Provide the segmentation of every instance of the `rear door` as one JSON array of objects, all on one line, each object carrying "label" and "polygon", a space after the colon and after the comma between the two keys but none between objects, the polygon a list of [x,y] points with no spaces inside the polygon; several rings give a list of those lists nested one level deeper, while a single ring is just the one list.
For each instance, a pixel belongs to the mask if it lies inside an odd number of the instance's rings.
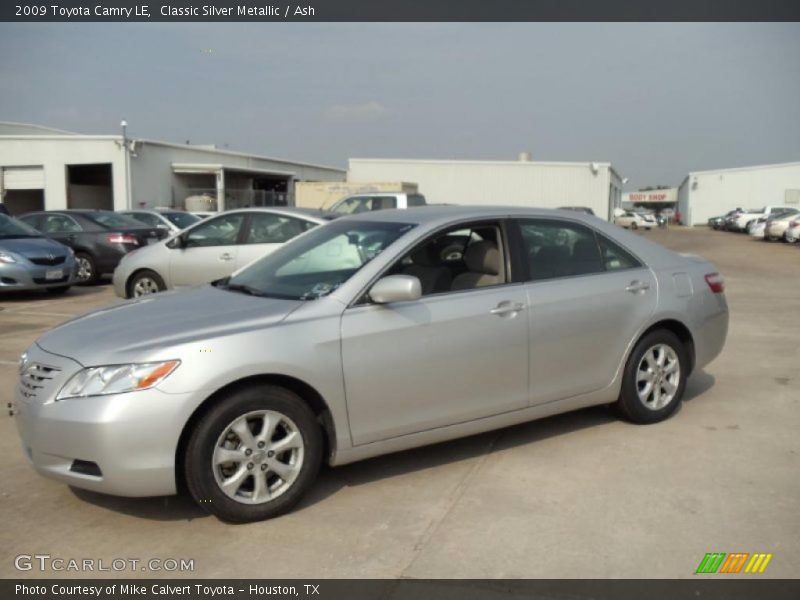
[{"label": "rear door", "polygon": [[236,269],[240,235],[245,218],[245,213],[226,213],[204,221],[184,234],[185,247],[172,249],[170,253],[170,277],[174,286],[178,287],[205,283],[228,276]]},{"label": "rear door", "polygon": [[256,211],[248,214],[244,227],[241,244],[238,249],[236,268],[240,268],[270,253],[291,239],[315,226],[312,222],[282,214]]},{"label": "rear door", "polygon": [[606,237],[581,223],[557,219],[517,219],[521,255],[527,272],[525,288],[530,309],[527,315],[530,339],[531,404],[540,404],[599,390],[610,384],[631,341],[654,310],[657,297],[656,281],[649,269],[631,253]]}]

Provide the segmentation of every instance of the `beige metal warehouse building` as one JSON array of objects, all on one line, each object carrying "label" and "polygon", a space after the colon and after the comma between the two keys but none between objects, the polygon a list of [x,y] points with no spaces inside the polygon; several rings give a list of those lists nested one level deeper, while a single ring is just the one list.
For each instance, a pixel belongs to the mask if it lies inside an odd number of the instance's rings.
[{"label": "beige metal warehouse building", "polygon": [[590,208],[601,218],[610,219],[614,209],[621,204],[622,179],[609,162],[553,162],[531,161],[524,152],[517,161],[424,160],[384,159],[349,159],[348,182],[401,181],[414,182],[430,203],[448,203],[466,205],[513,205],[555,208],[561,206],[585,206]]},{"label": "beige metal warehouse building", "polygon": [[87,208],[123,209],[140,207],[173,206],[182,208],[220,210],[245,206],[294,204],[294,186],[296,181],[344,181],[346,172],[341,169],[266,157],[207,146],[180,144],[129,138],[123,135],[82,135],[28,124],[0,123],[0,198],[13,215],[40,209]]}]

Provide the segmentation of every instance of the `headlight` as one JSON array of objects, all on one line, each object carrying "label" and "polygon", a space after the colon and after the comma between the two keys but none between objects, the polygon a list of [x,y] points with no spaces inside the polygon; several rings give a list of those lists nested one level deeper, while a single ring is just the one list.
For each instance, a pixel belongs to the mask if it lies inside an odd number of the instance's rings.
[{"label": "headlight", "polygon": [[93,396],[115,394],[148,389],[158,384],[171,374],[181,363],[177,360],[163,362],[103,366],[86,368],[74,375],[63,387],[57,396],[56,400]]},{"label": "headlight", "polygon": [[10,253],[6,252],[0,252],[0,263],[4,263],[8,264],[17,262],[17,261],[14,255]]}]

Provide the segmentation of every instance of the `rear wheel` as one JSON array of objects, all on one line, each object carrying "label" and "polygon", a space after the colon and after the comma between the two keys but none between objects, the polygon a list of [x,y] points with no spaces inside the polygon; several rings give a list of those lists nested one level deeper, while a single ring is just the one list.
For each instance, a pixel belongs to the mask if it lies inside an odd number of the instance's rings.
[{"label": "rear wheel", "polygon": [[275,386],[261,385],[242,389],[232,393],[213,406],[201,419],[188,442],[184,458],[187,487],[197,503],[208,512],[225,521],[241,523],[268,519],[287,512],[299,501],[315,480],[321,462],[323,442],[321,429],[309,407],[294,392]]},{"label": "rear wheel", "polygon": [[77,283],[81,285],[87,285],[96,283],[99,278],[99,274],[97,270],[96,264],[93,258],[90,254],[83,252],[77,252],[75,255],[75,259],[77,267],[77,274],[76,272]]},{"label": "rear wheel", "polygon": [[687,354],[683,344],[677,336],[668,330],[656,330],[644,336],[636,345],[627,362],[624,373],[621,393],[617,405],[622,415],[632,422],[644,424],[657,422],[666,419],[677,409],[683,396],[688,368]]},{"label": "rear wheel", "polygon": [[162,278],[156,272],[149,270],[144,270],[137,273],[131,280],[129,286],[129,291],[128,296],[134,298],[145,296],[160,292],[165,290],[166,286]]}]

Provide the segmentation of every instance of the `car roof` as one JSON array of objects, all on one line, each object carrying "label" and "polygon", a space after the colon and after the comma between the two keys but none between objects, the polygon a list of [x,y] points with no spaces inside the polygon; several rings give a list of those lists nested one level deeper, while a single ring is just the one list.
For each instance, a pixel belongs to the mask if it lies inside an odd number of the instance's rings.
[{"label": "car roof", "polygon": [[326,213],[322,210],[297,207],[248,207],[239,209],[227,210],[216,215],[255,212],[260,212],[278,214],[283,214],[289,216],[299,217],[319,223],[324,223],[328,221],[325,217]]},{"label": "car roof", "polygon": [[452,205],[428,205],[423,207],[416,207],[405,209],[390,209],[357,213],[341,217],[343,219],[411,223],[420,225],[446,223],[455,219],[474,219],[502,218],[510,216],[543,217],[558,217],[567,219],[584,221],[588,223],[596,223],[599,218],[578,211],[514,206],[474,206]]}]

